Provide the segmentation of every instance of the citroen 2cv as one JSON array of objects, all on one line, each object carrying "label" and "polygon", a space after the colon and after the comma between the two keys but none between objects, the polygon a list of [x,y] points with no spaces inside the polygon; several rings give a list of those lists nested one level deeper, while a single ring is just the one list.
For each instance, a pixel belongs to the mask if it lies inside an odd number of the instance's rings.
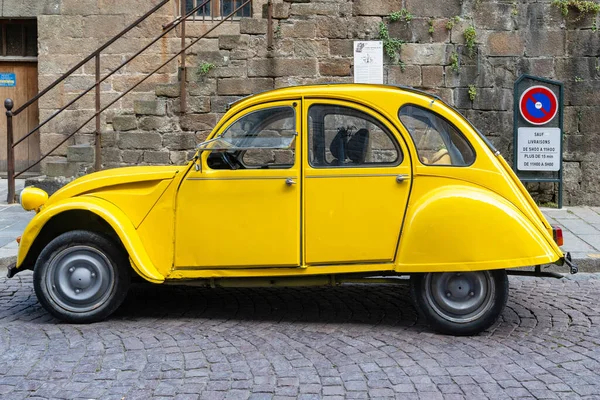
[{"label": "citroen 2cv", "polygon": [[25,269],[33,270],[35,292],[41,304],[54,316],[67,322],[84,323],[102,320],[115,311],[124,300],[133,273],[152,283],[177,283],[204,286],[286,286],[335,285],[351,282],[394,282],[409,274],[411,291],[417,308],[437,331],[453,334],[475,334],[495,323],[508,298],[507,269],[553,263],[576,268],[561,250],[561,229],[551,227],[500,153],[465,118],[439,98],[413,89],[382,85],[334,84],[284,88],[253,95],[235,102],[186,165],[124,167],[96,172],[77,179],[49,197],[38,188],[25,188],[19,197],[23,208],[37,212],[21,238],[17,262],[9,270],[9,277]]}]

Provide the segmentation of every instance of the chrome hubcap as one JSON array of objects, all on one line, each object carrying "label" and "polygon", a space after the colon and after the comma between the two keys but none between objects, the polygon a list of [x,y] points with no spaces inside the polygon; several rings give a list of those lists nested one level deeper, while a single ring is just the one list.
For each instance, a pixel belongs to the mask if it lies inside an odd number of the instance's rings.
[{"label": "chrome hubcap", "polygon": [[492,307],[495,293],[495,287],[491,274],[487,271],[476,271],[478,272],[448,273],[430,273],[426,275],[425,284],[425,292],[428,303],[439,316],[449,321],[459,323],[467,323],[475,320],[480,317]]},{"label": "chrome hubcap", "polygon": [[52,260],[46,273],[47,288],[52,298],[58,305],[66,310],[74,312],[86,312],[98,308],[110,297],[114,284],[114,270],[108,258],[101,251],[89,246],[78,245],[68,248],[58,253]]}]

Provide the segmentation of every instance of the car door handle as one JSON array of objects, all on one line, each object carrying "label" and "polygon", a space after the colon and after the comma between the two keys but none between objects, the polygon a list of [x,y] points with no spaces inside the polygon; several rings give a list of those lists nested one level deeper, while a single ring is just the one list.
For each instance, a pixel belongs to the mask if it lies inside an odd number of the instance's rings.
[{"label": "car door handle", "polygon": [[399,174],[401,175],[397,175],[396,180],[397,183],[402,183],[409,179],[410,177],[410,175],[406,174]]},{"label": "car door handle", "polygon": [[290,186],[296,184],[296,182],[291,178],[287,178],[285,182],[286,184],[286,185]]}]

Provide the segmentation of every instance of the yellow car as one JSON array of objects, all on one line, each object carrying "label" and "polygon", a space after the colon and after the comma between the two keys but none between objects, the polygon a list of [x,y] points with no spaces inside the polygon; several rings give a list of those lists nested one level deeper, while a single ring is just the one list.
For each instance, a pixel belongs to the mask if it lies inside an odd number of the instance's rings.
[{"label": "yellow car", "polygon": [[140,166],[101,171],[77,179],[48,198],[42,190],[28,187],[19,195],[23,208],[37,212],[21,238],[17,263],[9,269],[9,277],[24,269],[33,269],[35,292],[41,304],[52,314],[63,321],[82,323],[102,320],[117,309],[126,295],[132,272],[152,283],[173,283],[203,286],[297,286],[403,282],[399,277],[408,275],[416,306],[436,330],[452,334],[474,334],[491,326],[501,313],[508,298],[507,269],[553,263],[577,269],[561,250],[562,232],[551,227],[502,156],[464,117],[437,97],[413,89],[379,85],[335,84],[285,88],[254,95],[234,102],[189,163],[181,166]]}]

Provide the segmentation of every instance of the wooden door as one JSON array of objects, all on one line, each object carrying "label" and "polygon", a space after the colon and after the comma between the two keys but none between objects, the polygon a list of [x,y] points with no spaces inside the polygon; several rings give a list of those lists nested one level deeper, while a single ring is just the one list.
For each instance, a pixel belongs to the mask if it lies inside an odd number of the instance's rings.
[{"label": "wooden door", "polygon": [[[0,115],[0,171],[7,172],[7,136],[6,117],[4,111],[4,99],[11,98],[14,102],[14,111],[38,93],[38,79],[37,62],[0,62],[0,76],[7,74],[13,74],[16,79],[14,86],[6,80],[0,83],[0,102],[2,111]],[[15,147],[15,167],[17,172],[21,171],[40,158],[40,137],[39,131]],[[13,119],[14,142],[20,139],[39,124],[39,110],[36,102]],[[39,171],[39,165],[34,170]]]}]

